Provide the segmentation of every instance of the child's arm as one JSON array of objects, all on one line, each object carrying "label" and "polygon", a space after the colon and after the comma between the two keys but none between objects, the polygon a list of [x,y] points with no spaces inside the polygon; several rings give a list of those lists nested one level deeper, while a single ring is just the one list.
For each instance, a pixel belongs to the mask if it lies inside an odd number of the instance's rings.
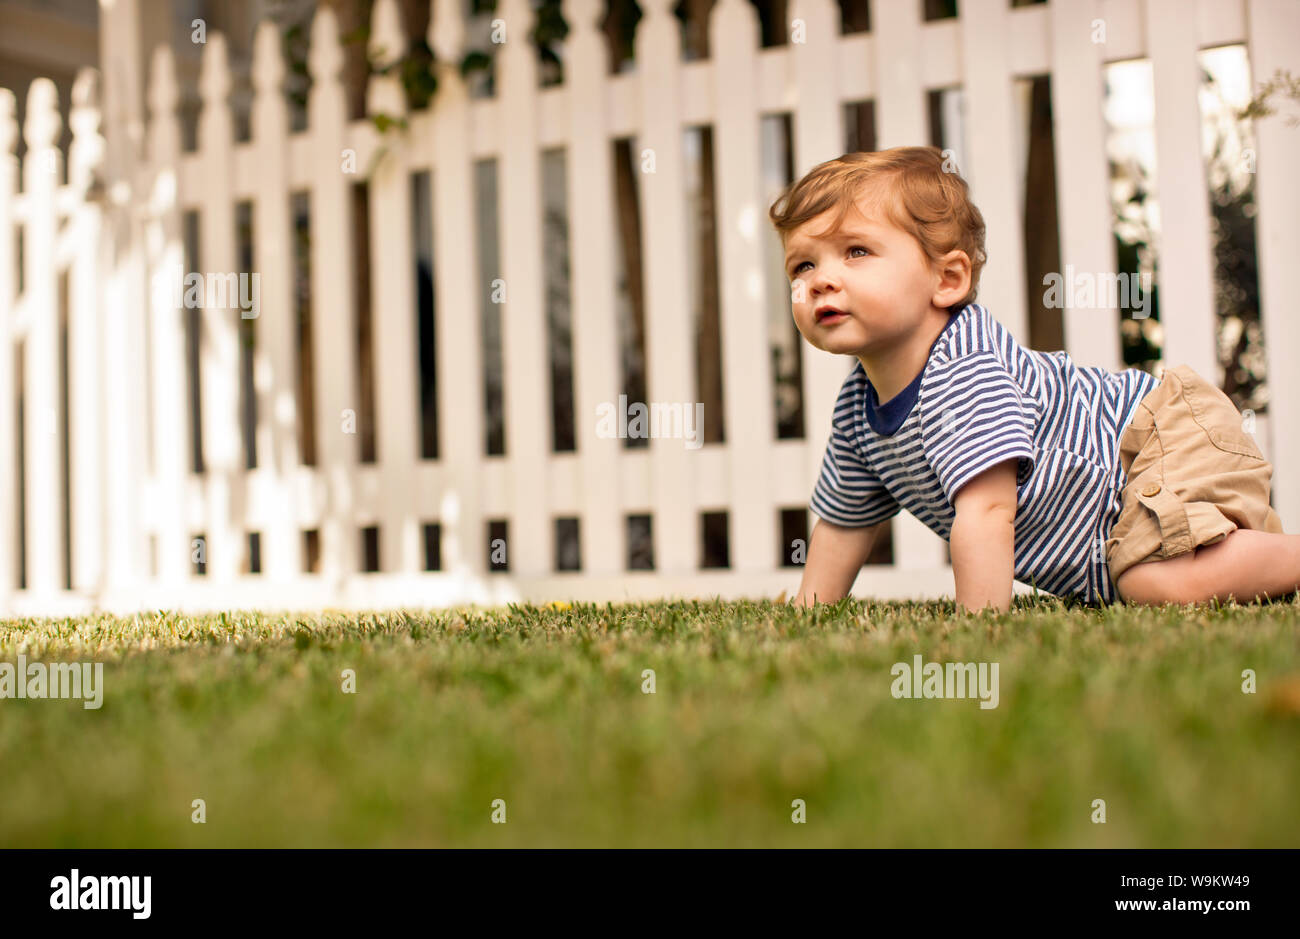
[{"label": "child's arm", "polygon": [[844,527],[818,518],[812,533],[799,592],[792,603],[797,606],[811,606],[816,602],[834,602],[846,596],[870,554],[882,527],[890,524],[889,520],[871,526],[859,527]]},{"label": "child's arm", "polygon": [[956,601],[959,607],[977,611],[989,605],[1004,613],[1010,607],[1014,569],[1014,521],[1017,505],[1016,479],[1018,462],[1013,459],[998,464],[974,477],[955,494],[953,503],[956,515],[950,534],[950,547],[956,583]]}]

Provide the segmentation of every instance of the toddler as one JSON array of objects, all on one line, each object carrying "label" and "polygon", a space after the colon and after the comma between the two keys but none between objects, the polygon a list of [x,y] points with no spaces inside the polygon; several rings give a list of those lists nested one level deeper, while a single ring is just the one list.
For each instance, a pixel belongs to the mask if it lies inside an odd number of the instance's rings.
[{"label": "toddler", "polygon": [[816,516],[797,604],[834,601],[847,595],[883,524],[904,508],[950,544],[959,607],[1009,609],[1014,579],[1059,596],[1077,596],[1088,602],[1177,603],[1282,596],[1300,589],[1300,535],[1285,535],[1269,499],[1271,470],[1227,396],[1185,365],[1170,369],[1160,381],[1136,368],[1116,372],[1076,365],[1066,353],[1030,351],[975,301],[984,255],[984,222],[959,174],[943,172],[941,151],[933,147],[902,147],[880,152],[852,153],[819,165],[783,192],[768,214],[782,239],[796,328],[812,346],[859,360],[835,401],[832,431],[810,505]]}]

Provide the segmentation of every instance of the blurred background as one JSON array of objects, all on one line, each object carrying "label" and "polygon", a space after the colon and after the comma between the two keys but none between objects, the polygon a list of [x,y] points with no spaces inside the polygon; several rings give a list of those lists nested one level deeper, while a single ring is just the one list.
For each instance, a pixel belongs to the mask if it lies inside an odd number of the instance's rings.
[{"label": "blurred background", "polygon": [[[1289,531],[1300,530],[1300,397],[1288,354],[1300,346],[1284,278],[1300,241],[1297,6],[1289,0],[884,0],[611,2],[244,2],[0,0],[0,155],[0,613],[43,613],[108,608],[357,607],[681,596],[772,596],[796,586],[812,520],[806,506],[824,451],[834,396],[854,362],[810,349],[795,330],[768,207],[786,184],[841,152],[928,143],[949,151],[989,222],[989,259],[979,299],[1028,346],[1108,368],[1162,369],[1185,361],[1224,388],[1276,470],[1275,503]],[[856,594],[921,598],[952,593],[946,544],[909,517],[895,517],[857,583]],[[596,414],[623,401],[704,409],[698,450],[676,434],[600,436]],[[1147,277],[1150,305],[1112,296],[1053,305],[1044,283],[1051,277]],[[170,287],[193,273],[206,285],[257,274],[259,310]]]}]

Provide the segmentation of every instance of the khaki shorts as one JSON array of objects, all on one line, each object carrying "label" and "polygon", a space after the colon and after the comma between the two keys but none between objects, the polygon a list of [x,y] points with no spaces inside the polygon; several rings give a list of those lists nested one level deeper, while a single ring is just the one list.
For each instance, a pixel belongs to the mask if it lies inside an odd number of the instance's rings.
[{"label": "khaki shorts", "polygon": [[1220,541],[1237,528],[1282,533],[1281,520],[1269,504],[1272,468],[1243,426],[1241,417],[1229,397],[1185,365],[1168,370],[1158,387],[1141,400],[1120,439],[1120,460],[1126,476],[1121,510],[1104,548],[1112,584],[1134,564],[1171,558]]}]

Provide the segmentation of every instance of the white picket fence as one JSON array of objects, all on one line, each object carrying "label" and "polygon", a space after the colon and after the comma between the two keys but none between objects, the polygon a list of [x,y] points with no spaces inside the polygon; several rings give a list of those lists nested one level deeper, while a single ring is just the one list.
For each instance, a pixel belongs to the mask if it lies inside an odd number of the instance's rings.
[{"label": "white picket fence", "polygon": [[[642,0],[634,71],[608,76],[598,0],[570,0],[564,85],[538,89],[532,44],[508,40],[498,51],[496,97],[473,100],[454,67],[444,67],[433,107],[383,139],[369,121],[346,121],[337,23],[328,8],[317,11],[311,36],[309,128],[290,133],[278,32],[264,22],[255,37],[251,142],[233,143],[225,40],[211,34],[203,51],[198,152],[182,152],[172,51],[153,51],[142,161],[120,179],[104,178],[96,76],[77,80],[65,186],[54,85],[40,80],[29,88],[20,191],[13,95],[0,94],[0,614],[40,614],[102,609],[354,608],[532,600],[775,595],[798,586],[799,570],[776,567],[779,508],[805,505],[821,463],[835,394],[853,362],[802,346],[806,439],[775,440],[764,292],[767,195],[760,174],[760,119],[793,110],[795,175],[843,151],[842,104],[874,98],[880,148],[927,140],[926,90],[965,86],[966,174],[988,224],[989,258],[980,299],[1027,343],[1012,79],[1051,74],[1062,264],[1097,273],[1114,268],[1102,106],[1102,63],[1149,56],[1155,80],[1165,358],[1214,374],[1210,220],[1200,140],[1198,48],[1246,42],[1256,80],[1297,64],[1300,5],[1291,0],[1071,0],[1010,10],[1007,0],[962,0],[960,18],[923,23],[917,2],[874,2],[872,32],[841,36],[833,0],[795,2],[807,41],[761,50],[756,12],[746,0],[720,0],[711,13],[711,59],[682,63],[670,0]],[[714,130],[727,443],[690,449],[668,438],[636,451],[595,435],[597,409],[620,394],[615,305],[611,139],[630,135],[656,153],[656,172],[641,174],[649,400],[694,400],[682,128],[707,123]],[[1276,465],[1276,504],[1288,531],[1300,531],[1300,320],[1288,313],[1290,268],[1300,254],[1300,133],[1273,119],[1257,126],[1258,255],[1272,412],[1259,441]],[[255,364],[258,468],[243,469],[238,408],[239,312],[202,311],[202,435],[207,472],[190,473],[183,311],[152,283],[183,264],[181,212],[200,212],[203,271],[237,272],[234,205],[251,199],[261,297]],[[550,450],[539,153],[557,146],[567,152],[577,452]],[[489,156],[499,162],[507,455],[485,458],[477,297],[472,167]],[[340,156],[351,148],[361,168],[386,146],[369,191],[377,463],[359,463],[357,435],[341,432],[341,414],[357,406],[350,184]],[[431,170],[441,459],[420,459],[409,174]],[[317,465],[299,463],[290,193],[310,194]],[[951,593],[941,540],[905,514],[895,520],[895,565],[864,570],[855,594],[908,597]],[[1066,350],[1083,364],[1120,368],[1117,316],[1090,310],[1065,310]],[[26,587],[17,589],[14,350],[23,345]],[[730,570],[699,570],[699,512],[729,512]],[[429,39],[441,62],[459,62],[465,28],[455,4],[434,3]],[[656,571],[625,570],[624,517],[651,514]],[[583,571],[554,573],[553,517],[580,518]],[[486,519],[509,519],[509,573],[488,573]],[[379,0],[372,29],[375,48],[405,48],[394,3]],[[397,78],[374,77],[368,91],[370,108],[400,115],[406,108]],[[60,402],[59,282],[67,276],[68,401]],[[441,523],[443,571],[423,572],[420,525]],[[526,36],[535,15],[525,0],[501,0],[509,37]],[[360,574],[360,528],[379,526],[381,572]],[[320,530],[321,573],[303,574],[303,530]],[[261,532],[262,573],[240,574],[248,531]],[[206,534],[206,574],[192,573],[192,535]],[[23,291],[17,294],[17,228],[23,228]],[[1094,20],[1106,21],[1106,43],[1094,43]]]}]

